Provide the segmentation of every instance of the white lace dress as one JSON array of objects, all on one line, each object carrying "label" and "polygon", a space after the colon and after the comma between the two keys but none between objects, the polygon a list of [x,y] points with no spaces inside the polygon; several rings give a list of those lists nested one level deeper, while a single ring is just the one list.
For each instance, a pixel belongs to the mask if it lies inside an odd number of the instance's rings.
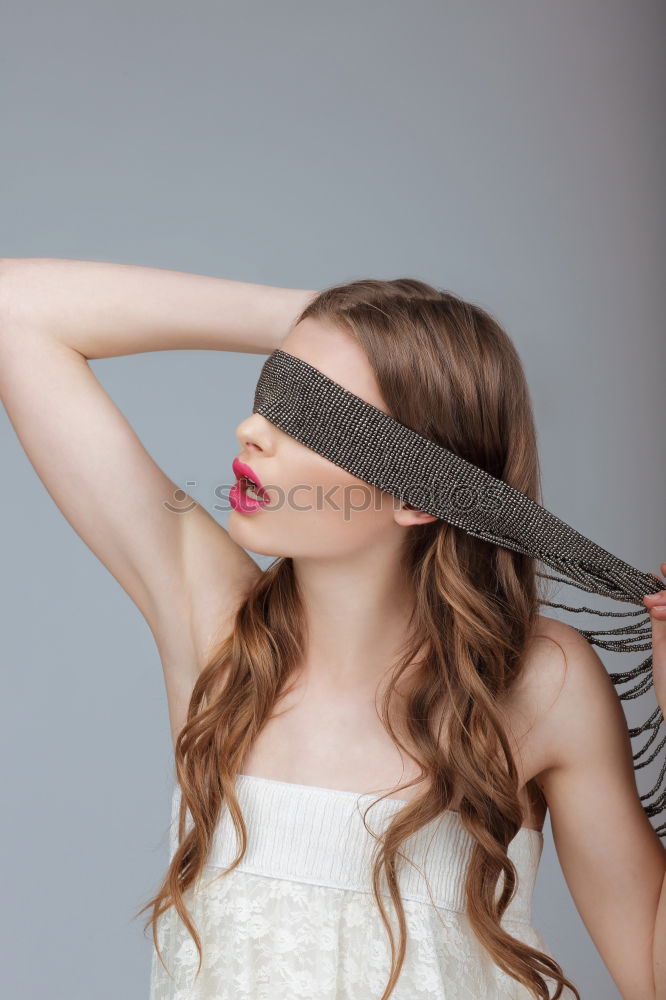
[{"label": "white lace dress", "polygon": [[[185,893],[186,904],[203,942],[202,969],[196,977],[198,956],[193,940],[172,906],[158,920],[158,940],[170,976],[153,949],[149,1000],[379,1000],[390,975],[390,946],[372,891],[369,872],[375,839],[364,829],[362,813],[378,795],[334,790],[239,774],[236,787],[248,831],[248,852],[238,868],[217,880],[237,854],[234,828],[225,804],[202,878]],[[406,862],[398,875],[408,928],[407,952],[402,972],[390,1000],[531,1000],[534,996],[498,968],[476,940],[464,912],[464,875],[474,841],[455,812],[449,811],[411,837],[402,848],[428,878],[434,906],[421,873]],[[508,933],[551,955],[531,921],[532,893],[543,846],[542,833],[522,827],[509,846],[509,854],[517,868],[520,886],[502,921]],[[405,803],[388,798],[370,808],[365,822],[376,833],[384,830],[391,815]],[[174,786],[169,856],[175,851],[180,788]],[[388,890],[384,901],[397,938],[397,922]],[[565,989],[561,1000],[570,1000],[574,994]]]}]

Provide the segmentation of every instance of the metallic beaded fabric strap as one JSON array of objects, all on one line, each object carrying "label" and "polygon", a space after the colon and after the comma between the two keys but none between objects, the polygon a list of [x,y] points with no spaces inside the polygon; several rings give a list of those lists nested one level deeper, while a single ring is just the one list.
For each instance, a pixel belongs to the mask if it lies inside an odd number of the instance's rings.
[{"label": "metallic beaded fabric strap", "polygon": [[[484,540],[530,556],[559,571],[563,576],[538,575],[594,593],[640,606],[640,611],[606,612],[587,607],[578,608],[546,601],[540,603],[569,611],[616,617],[640,616],[636,622],[608,630],[576,629],[592,644],[609,651],[626,652],[651,649],[651,618],[641,599],[663,588],[657,576],[640,571],[607,551],[523,493],[400,422],[348,390],[305,361],[279,349],[266,358],[256,386],[253,409],[289,435],[358,478],[426,512],[443,519]],[[635,680],[634,686],[618,694],[623,701],[638,697],[652,687],[652,653],[635,668],[609,675],[616,686]],[[666,788],[660,792],[666,773],[665,760],[656,783],[641,799],[649,818],[666,810]],[[650,736],[633,758],[637,763],[655,741],[664,718],[658,706],[643,725],[629,730],[632,739],[649,730]],[[634,766],[636,770],[649,764],[666,744],[665,736],[649,756]],[[655,832],[666,837],[666,821]]]}]

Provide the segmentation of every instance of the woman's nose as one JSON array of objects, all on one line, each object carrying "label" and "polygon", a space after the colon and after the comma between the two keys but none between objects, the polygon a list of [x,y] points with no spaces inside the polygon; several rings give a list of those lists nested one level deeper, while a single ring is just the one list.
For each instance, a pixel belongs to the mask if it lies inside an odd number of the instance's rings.
[{"label": "woman's nose", "polygon": [[251,415],[239,424],[236,430],[236,437],[242,446],[250,448],[257,448],[262,451],[266,451],[270,450],[271,444],[271,427],[270,422],[260,415],[255,413]]}]

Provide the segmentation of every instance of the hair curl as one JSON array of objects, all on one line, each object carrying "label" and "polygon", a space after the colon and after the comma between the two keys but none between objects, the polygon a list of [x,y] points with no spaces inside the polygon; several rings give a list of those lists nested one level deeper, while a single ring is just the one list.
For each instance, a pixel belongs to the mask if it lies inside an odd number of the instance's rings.
[{"label": "hair curl", "polygon": [[[521,673],[528,640],[536,629],[540,602],[547,597],[531,557],[488,543],[439,518],[405,531],[404,559],[417,598],[404,655],[394,665],[381,708],[381,720],[397,746],[418,763],[428,791],[396,813],[381,840],[372,871],[373,892],[391,945],[391,974],[381,1000],[388,1000],[398,980],[406,952],[407,928],[397,881],[399,848],[408,837],[449,808],[458,790],[460,819],[475,841],[466,876],[466,907],[472,930],[497,965],[541,1000],[550,1000],[547,975],[557,982],[556,1000],[567,986],[581,996],[554,959],[511,936],[499,923],[516,890],[517,872],[506,851],[523,822],[517,771],[498,705]],[[299,316],[325,319],[352,333],[363,347],[390,415],[541,503],[541,479],[531,401],[520,358],[509,336],[487,310],[414,278],[389,280],[366,279],[333,286],[318,293]],[[173,904],[193,939],[202,962],[201,940],[185,906],[183,893],[197,881],[203,870],[223,803],[227,803],[241,849],[228,870],[239,865],[247,849],[247,830],[235,791],[235,775],[293,676],[299,660],[303,609],[290,557],[279,557],[259,576],[239,606],[231,633],[224,636],[194,684],[186,721],[175,743],[175,768],[182,794],[178,825],[178,845],[158,893],[138,912],[153,908],[149,919],[158,956],[157,920]],[[418,667],[406,703],[406,725],[411,747],[405,746],[391,724],[391,701],[402,674],[416,663]],[[383,868],[398,917],[399,937],[397,948],[380,889]],[[185,835],[186,809],[194,825]]]}]

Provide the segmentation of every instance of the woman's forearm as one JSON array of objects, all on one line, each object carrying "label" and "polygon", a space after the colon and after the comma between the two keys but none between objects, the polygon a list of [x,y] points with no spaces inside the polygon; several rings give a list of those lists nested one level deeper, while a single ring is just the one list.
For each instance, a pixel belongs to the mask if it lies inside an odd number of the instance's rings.
[{"label": "woman's forearm", "polygon": [[317,291],[291,289],[160,268],[119,263],[53,258],[0,258],[0,308],[9,328],[29,327],[52,336],[91,359],[170,349],[207,349],[266,354],[278,347],[300,312]]}]

